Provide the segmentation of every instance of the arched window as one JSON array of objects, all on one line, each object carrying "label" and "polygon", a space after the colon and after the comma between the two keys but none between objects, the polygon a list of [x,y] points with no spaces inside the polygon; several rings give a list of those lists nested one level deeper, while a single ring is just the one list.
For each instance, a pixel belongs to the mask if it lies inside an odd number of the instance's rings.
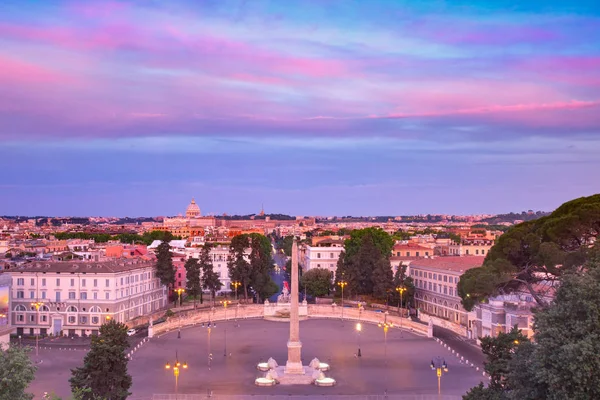
[{"label": "arched window", "polygon": [[93,313],[101,313],[101,311],[100,307],[96,306],[94,306],[90,308],[90,312]]},{"label": "arched window", "polygon": [[48,306],[44,305],[42,305],[39,310],[41,312],[48,312],[50,311]]},{"label": "arched window", "polygon": [[78,309],[74,306],[70,306],[67,308],[67,312],[71,312],[74,313],[78,312]]},{"label": "arched window", "polygon": [[18,305],[15,307],[15,311],[22,312],[27,311],[26,307],[23,305]]}]

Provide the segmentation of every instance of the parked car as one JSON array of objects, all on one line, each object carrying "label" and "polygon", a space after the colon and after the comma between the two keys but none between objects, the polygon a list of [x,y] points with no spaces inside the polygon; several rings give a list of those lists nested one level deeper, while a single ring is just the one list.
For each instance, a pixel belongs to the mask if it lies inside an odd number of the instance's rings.
[{"label": "parked car", "polygon": [[133,329],[130,329],[127,331],[127,335],[130,336],[132,336],[136,334],[137,332],[137,330],[132,328]]}]

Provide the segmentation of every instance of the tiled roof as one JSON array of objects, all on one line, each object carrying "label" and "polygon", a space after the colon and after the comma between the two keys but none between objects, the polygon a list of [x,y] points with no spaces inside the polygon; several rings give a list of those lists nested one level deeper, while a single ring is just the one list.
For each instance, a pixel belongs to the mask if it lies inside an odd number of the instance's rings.
[{"label": "tiled roof", "polygon": [[120,260],[104,262],[88,262],[77,260],[78,261],[44,262],[36,262],[24,264],[18,267],[12,267],[7,272],[40,272],[83,273],[111,273],[128,271],[153,266],[152,262],[141,262]]},{"label": "tiled roof", "polygon": [[481,267],[485,258],[478,256],[439,256],[441,257],[428,258],[424,258],[416,260],[411,263],[412,268],[424,267],[457,272],[463,272],[472,268]]}]

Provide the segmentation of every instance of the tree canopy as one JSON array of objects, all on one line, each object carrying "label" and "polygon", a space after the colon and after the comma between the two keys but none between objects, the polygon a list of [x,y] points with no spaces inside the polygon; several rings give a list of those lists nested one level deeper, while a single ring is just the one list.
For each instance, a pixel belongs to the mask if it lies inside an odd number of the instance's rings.
[{"label": "tree canopy", "polygon": [[127,338],[127,326],[112,319],[100,327],[98,336],[92,336],[91,347],[85,357],[83,366],[72,370],[72,375],[70,382],[73,392],[90,389],[82,394],[82,400],[94,400],[99,397],[114,400],[124,400],[130,395],[129,390],[132,384],[132,379],[127,370],[128,361],[125,351],[129,346]]},{"label": "tree canopy", "polygon": [[509,293],[519,290],[527,290],[539,305],[545,305],[548,301],[547,294],[564,275],[570,272],[580,270],[587,259],[600,233],[600,194],[573,200],[562,205],[550,215],[514,226],[496,240],[496,244],[490,249],[482,267],[469,270],[461,278],[458,285],[458,292],[466,309],[471,310],[475,304],[499,293]]},{"label": "tree canopy", "polygon": [[472,389],[463,399],[468,400],[558,400],[566,399],[583,400],[600,398],[600,306],[600,258],[595,252],[581,271],[566,272],[552,302],[547,305],[534,310],[534,340],[530,342],[520,334],[516,328],[508,334],[501,334],[496,338],[482,338],[482,347],[488,358],[486,369],[492,378],[488,387],[479,386]]},{"label": "tree canopy", "polygon": [[[266,298],[277,292],[279,288],[269,275],[273,269],[272,249],[270,240],[263,235],[255,233],[251,234],[244,234],[233,237],[230,246],[230,257],[228,263],[229,275],[232,281],[239,281],[246,299],[247,299],[250,287],[256,295],[258,300]],[[249,248],[250,254],[245,254]]]},{"label": "tree canopy", "polygon": [[306,293],[311,296],[316,297],[325,296],[329,294],[332,284],[332,273],[328,270],[324,268],[314,268],[309,270],[303,274],[301,280],[302,286],[306,288]]},{"label": "tree canopy", "polygon": [[336,273],[336,284],[343,279],[347,284],[348,294],[365,295],[375,294],[378,298],[385,298],[392,285],[393,275],[390,264],[389,259],[393,245],[393,239],[383,230],[376,228],[368,228],[352,231],[350,239],[346,240],[344,244],[344,250],[339,256]]},{"label": "tree canopy", "polygon": [[157,258],[155,266],[157,276],[160,280],[161,284],[166,286],[168,288],[172,288],[175,282],[175,271],[172,259],[171,247],[168,240],[163,240],[156,250],[156,258]]},{"label": "tree canopy", "polygon": [[[198,259],[194,258],[189,258],[186,262],[184,266],[186,270],[186,290],[188,295],[194,297],[194,305],[196,305],[196,299],[199,294],[201,303],[203,302],[202,296],[202,287],[200,275],[201,275],[201,265]],[[204,255],[204,251],[200,254]]]},{"label": "tree canopy", "polygon": [[30,383],[34,380],[36,368],[32,363],[28,354],[31,349],[15,345],[11,345],[5,350],[0,349],[0,400],[29,400],[33,399],[34,395],[25,392]]}]

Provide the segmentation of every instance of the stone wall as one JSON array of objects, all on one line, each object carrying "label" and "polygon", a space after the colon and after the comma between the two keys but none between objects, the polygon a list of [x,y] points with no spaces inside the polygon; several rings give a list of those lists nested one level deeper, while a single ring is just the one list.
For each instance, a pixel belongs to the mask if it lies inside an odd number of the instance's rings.
[{"label": "stone wall", "polygon": [[441,327],[450,330],[455,333],[466,338],[468,334],[466,327],[441,318],[424,313],[421,313],[420,316],[423,320],[427,321],[431,318],[433,321],[433,325]]}]

